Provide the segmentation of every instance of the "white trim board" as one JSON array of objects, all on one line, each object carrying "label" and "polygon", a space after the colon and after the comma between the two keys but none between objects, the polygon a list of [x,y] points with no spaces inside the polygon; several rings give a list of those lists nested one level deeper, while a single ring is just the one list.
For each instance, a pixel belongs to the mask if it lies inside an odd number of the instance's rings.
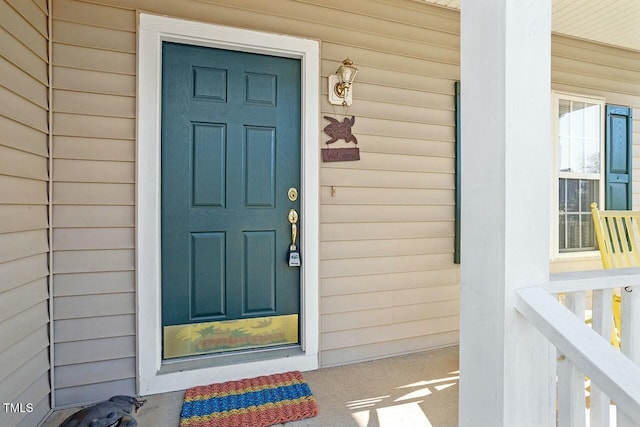
[{"label": "white trim board", "polygon": [[[138,394],[145,395],[179,390],[198,385],[291,370],[314,370],[319,366],[319,167],[319,94],[320,70],[318,41],[282,35],[252,31],[161,16],[139,13],[138,45],[138,118],[136,231],[137,263],[136,273],[137,293],[136,301],[137,337],[137,378]],[[161,46],[163,41],[168,41],[294,58],[301,60],[301,200],[302,216],[301,243],[304,261],[301,271],[301,341],[303,354],[299,356],[159,374],[162,362],[161,313],[160,190]]]}]

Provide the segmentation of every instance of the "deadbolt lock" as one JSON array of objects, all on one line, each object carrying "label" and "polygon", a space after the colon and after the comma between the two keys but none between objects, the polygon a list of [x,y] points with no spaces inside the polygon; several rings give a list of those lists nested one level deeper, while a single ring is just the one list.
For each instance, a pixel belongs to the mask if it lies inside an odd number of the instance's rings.
[{"label": "deadbolt lock", "polygon": [[291,187],[288,191],[288,197],[291,202],[296,201],[298,198],[298,191],[295,187]]}]

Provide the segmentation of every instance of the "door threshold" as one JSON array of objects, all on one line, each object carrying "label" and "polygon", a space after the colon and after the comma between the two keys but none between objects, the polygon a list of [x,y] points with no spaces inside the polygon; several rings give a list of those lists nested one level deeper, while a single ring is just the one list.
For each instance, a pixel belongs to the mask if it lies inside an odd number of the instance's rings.
[{"label": "door threshold", "polygon": [[304,355],[304,352],[299,344],[295,345],[282,346],[266,348],[236,351],[219,354],[200,355],[196,357],[184,358],[173,360],[164,360],[158,372],[160,375],[165,374],[200,369],[232,365],[237,365],[245,363],[252,362],[276,359],[282,359],[291,357]]}]

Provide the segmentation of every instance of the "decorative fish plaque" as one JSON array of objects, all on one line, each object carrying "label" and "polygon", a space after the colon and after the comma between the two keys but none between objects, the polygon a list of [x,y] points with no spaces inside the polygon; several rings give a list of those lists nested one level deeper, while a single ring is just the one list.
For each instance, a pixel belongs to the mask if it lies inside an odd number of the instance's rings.
[{"label": "decorative fish plaque", "polygon": [[[341,139],[348,143],[352,142],[357,145],[358,143],[357,139],[352,133],[351,129],[355,122],[355,116],[352,116],[351,119],[345,117],[342,122],[330,116],[324,116],[330,123],[324,128],[324,132],[332,138],[325,143],[328,145],[334,143]],[[322,154],[323,162],[351,161],[360,160],[359,152],[359,148],[357,148],[322,149]]]}]

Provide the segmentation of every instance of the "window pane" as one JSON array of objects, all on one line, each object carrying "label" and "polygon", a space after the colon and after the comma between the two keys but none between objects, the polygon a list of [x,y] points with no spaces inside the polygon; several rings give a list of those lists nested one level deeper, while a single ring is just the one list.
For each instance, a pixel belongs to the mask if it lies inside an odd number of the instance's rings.
[{"label": "window pane", "polygon": [[566,238],[566,224],[565,217],[566,217],[565,213],[561,212],[559,216],[559,248],[561,252],[565,249],[566,249],[565,236]]},{"label": "window pane", "polygon": [[585,151],[584,140],[581,138],[572,138],[570,144],[570,171],[576,173],[585,173]]},{"label": "window pane", "polygon": [[567,249],[580,248],[580,214],[567,214],[566,217]]},{"label": "window pane", "polygon": [[571,101],[560,99],[559,102],[559,119],[558,124],[559,136],[563,137],[569,135],[569,115],[570,111]]},{"label": "window pane", "polygon": [[580,180],[580,208],[581,212],[590,212],[590,207],[592,203],[597,202],[598,196],[598,181],[592,180]]},{"label": "window pane", "polygon": [[584,143],[584,147],[585,159],[586,162],[585,167],[585,172],[590,173],[600,173],[600,147],[599,140],[593,139],[586,139]]},{"label": "window pane", "polygon": [[559,209],[558,213],[559,223],[558,245],[560,252],[566,252],[582,250],[592,250],[596,248],[594,229],[591,218],[590,205],[594,202],[599,203],[599,180],[585,180],[561,178],[559,181]]},{"label": "window pane", "polygon": [[581,236],[581,242],[580,249],[595,249],[596,245],[595,232],[592,218],[590,214],[582,214],[580,227],[582,235]]},{"label": "window pane", "polygon": [[596,140],[600,140],[600,105],[596,104],[586,104],[585,117],[585,137]]},{"label": "window pane", "polygon": [[580,137],[584,136],[585,118],[585,102],[577,102],[573,101],[571,106],[570,121],[570,128],[571,136],[577,137],[580,136]]},{"label": "window pane", "polygon": [[579,180],[571,179],[566,179],[566,208],[567,212],[579,212]]},{"label": "window pane", "polygon": [[559,137],[559,170],[567,172],[571,171],[570,158],[570,139],[565,137]]}]

